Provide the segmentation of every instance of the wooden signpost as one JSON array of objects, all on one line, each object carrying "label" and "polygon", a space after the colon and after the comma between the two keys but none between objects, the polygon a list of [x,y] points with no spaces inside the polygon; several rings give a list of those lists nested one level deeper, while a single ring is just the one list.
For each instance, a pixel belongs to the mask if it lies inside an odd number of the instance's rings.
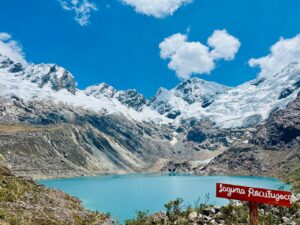
[{"label": "wooden signpost", "polygon": [[259,220],[258,205],[259,203],[275,205],[280,206],[291,207],[291,192],[274,190],[251,187],[227,184],[217,183],[216,186],[216,196],[220,198],[232,199],[235,200],[248,201],[249,205],[250,225],[259,225]]}]

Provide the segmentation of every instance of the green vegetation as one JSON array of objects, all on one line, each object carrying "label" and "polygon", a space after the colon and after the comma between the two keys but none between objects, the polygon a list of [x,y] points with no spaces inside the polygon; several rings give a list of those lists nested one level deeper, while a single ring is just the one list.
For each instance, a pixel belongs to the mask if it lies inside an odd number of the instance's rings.
[{"label": "green vegetation", "polygon": [[299,160],[295,160],[290,163],[288,169],[288,170],[285,175],[282,175],[283,179],[287,182],[292,184],[293,186],[293,190],[298,193],[300,193],[300,158]]},{"label": "green vegetation", "polygon": [[9,170],[2,165],[0,165],[0,224],[7,225],[85,225],[94,225],[111,224],[110,222],[109,215],[89,211],[83,208],[79,200],[60,191],[48,189],[41,185],[36,184],[34,180],[16,177],[10,174]]},{"label": "green vegetation", "polygon": [[[212,225],[216,224],[237,225],[245,225],[249,224],[248,211],[248,206],[245,204],[239,204],[231,202],[229,205],[220,208],[211,206],[206,204],[198,204],[194,207],[190,206],[184,209],[181,207],[182,203],[182,199],[177,199],[170,202],[165,205],[166,211],[165,213],[162,212],[149,215],[147,212],[138,212],[135,219],[126,221],[126,225],[175,225],[173,224],[182,225],[193,225],[197,224],[201,225],[203,224]],[[262,205],[260,208],[260,225],[275,225],[280,224],[283,222],[294,222],[290,224],[300,224],[300,202],[296,202],[291,208],[286,208]]]}]

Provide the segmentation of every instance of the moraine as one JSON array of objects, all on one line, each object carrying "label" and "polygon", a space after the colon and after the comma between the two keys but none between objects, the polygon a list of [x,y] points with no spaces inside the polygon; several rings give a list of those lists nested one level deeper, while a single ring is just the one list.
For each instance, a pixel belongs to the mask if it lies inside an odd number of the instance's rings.
[{"label": "moraine", "polygon": [[215,190],[217,182],[265,188],[278,190],[279,189],[289,190],[290,186],[284,184],[278,180],[273,178],[259,177],[240,177],[218,176],[202,176],[180,175],[156,174],[136,174],[132,175],[119,175],[96,177],[87,177],[60,179],[41,180],[38,182],[49,187],[59,189],[79,198],[87,208],[104,212],[110,212],[112,217],[122,222],[127,219],[134,218],[135,214],[137,210],[149,210],[149,212],[154,212],[164,210],[163,205],[167,202],[175,199],[179,197],[184,200],[184,205],[195,205],[198,199],[204,203],[206,194],[209,194],[209,203],[220,206],[229,202],[224,199],[217,199],[215,196]]}]

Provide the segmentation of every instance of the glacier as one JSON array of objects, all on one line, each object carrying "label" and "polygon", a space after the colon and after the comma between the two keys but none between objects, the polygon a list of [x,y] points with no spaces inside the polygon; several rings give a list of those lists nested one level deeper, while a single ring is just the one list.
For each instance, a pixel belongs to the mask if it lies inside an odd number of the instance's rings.
[{"label": "glacier", "polygon": [[210,120],[218,127],[229,128],[250,126],[264,121],[272,112],[285,107],[291,101],[295,99],[300,89],[300,63],[292,63],[278,73],[264,78],[258,78],[235,87],[230,87],[196,78],[192,78],[181,83],[170,90],[161,87],[153,98],[147,99],[135,90],[118,90],[105,83],[94,85],[83,90],[77,88],[74,76],[64,68],[53,64],[30,64],[25,66],[13,61],[6,56],[0,55],[0,97],[9,101],[16,97],[22,99],[25,103],[31,101],[52,102],[56,104],[66,104],[86,110],[92,110],[101,114],[121,114],[133,121],[143,121],[156,124],[168,124],[176,126],[188,119],[203,120]]}]

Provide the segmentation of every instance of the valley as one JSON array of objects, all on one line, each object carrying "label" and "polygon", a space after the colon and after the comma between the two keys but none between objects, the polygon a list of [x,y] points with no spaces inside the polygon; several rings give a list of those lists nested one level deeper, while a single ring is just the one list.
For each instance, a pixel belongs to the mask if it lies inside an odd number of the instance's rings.
[{"label": "valley", "polygon": [[[119,91],[104,83],[89,87],[85,90],[77,90],[75,78],[67,70],[54,64],[31,64],[25,67],[5,56],[1,56],[0,71],[1,78],[0,103],[0,118],[1,126],[0,145],[1,153],[13,172],[18,175],[25,175],[37,178],[48,177],[63,177],[155,171],[168,171],[168,164],[189,162],[193,165],[188,170],[199,174],[212,173],[216,171],[227,173],[235,173],[218,162],[228,154],[235,154],[228,157],[232,160],[237,159],[241,167],[238,171],[243,174],[243,168],[252,174],[266,174],[275,168],[270,163],[263,163],[264,159],[270,160],[282,151],[290,151],[291,146],[297,146],[299,128],[298,124],[299,106],[297,95],[300,79],[300,65],[294,62],[274,76],[267,79],[258,79],[232,88],[195,78],[183,82],[172,90],[160,89],[152,99],[148,99],[134,90]],[[277,151],[271,150],[263,151],[278,146],[282,148]],[[207,167],[200,162],[207,162],[214,157]],[[282,128],[277,125],[278,121],[282,124]],[[242,161],[236,157],[245,157]],[[223,160],[228,166],[227,160]]]},{"label": "valley", "polygon": [[[277,74],[265,79],[260,78],[233,88],[195,78],[187,80],[170,90],[161,88],[153,98],[147,99],[135,90],[127,90],[119,91],[104,83],[92,86],[84,90],[77,89],[75,79],[67,70],[54,64],[29,65],[26,68],[6,57],[0,56],[0,149],[2,166],[9,170],[14,179],[40,179],[93,176],[119,174],[167,173],[177,174],[184,173],[203,176],[221,175],[274,177],[292,185],[295,193],[300,192],[300,159],[299,155],[300,113],[300,64],[292,63]],[[105,218],[94,214],[91,218]],[[6,218],[15,218],[10,213]],[[291,218],[298,217],[291,213]],[[96,224],[103,224],[100,220]]]}]

